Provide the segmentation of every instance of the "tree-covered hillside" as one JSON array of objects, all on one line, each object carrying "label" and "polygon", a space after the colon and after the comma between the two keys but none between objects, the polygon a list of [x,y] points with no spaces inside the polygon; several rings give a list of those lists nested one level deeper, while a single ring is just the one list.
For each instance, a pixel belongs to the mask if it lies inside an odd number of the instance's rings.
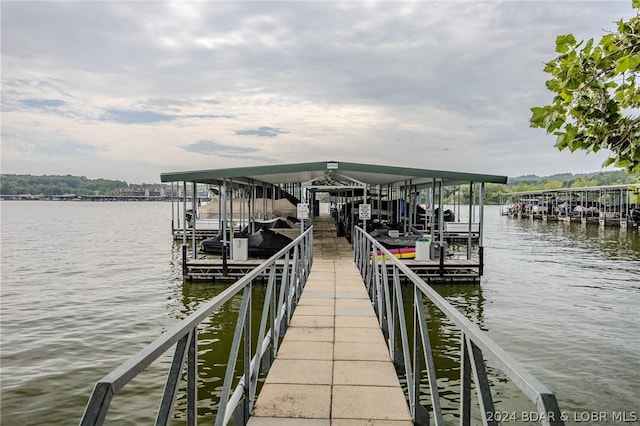
[{"label": "tree-covered hillside", "polygon": [[640,182],[640,174],[632,175],[628,174],[623,170],[617,171],[597,172],[586,174],[577,174],[565,173],[542,177],[531,175],[509,178],[506,188],[507,192],[518,192],[543,189],[551,189],[600,186],[621,185]]},{"label": "tree-covered hillside", "polygon": [[[6,196],[15,195],[42,195],[51,196],[68,194],[83,195],[99,195],[112,196],[120,189],[127,189],[130,185],[125,181],[101,179],[88,179],[82,176],[62,175],[46,175],[42,176],[2,174],[0,178],[0,195]],[[583,174],[564,173],[543,177],[532,175],[525,175],[508,179],[507,185],[495,184],[485,184],[485,199],[487,203],[499,203],[501,194],[512,192],[519,192],[543,189],[555,189],[562,188],[617,185],[640,182],[640,175],[629,175],[621,170]],[[462,186],[461,191],[463,202],[467,202],[468,192],[468,186]],[[457,189],[454,188],[445,188],[445,197],[452,197]],[[156,184],[148,186],[160,186]]]},{"label": "tree-covered hillside", "polygon": [[[629,175],[624,170],[617,171],[597,172],[586,174],[577,174],[565,173],[542,177],[534,175],[525,175],[513,178],[509,178],[507,185],[495,184],[490,183],[485,185],[485,202],[488,204],[497,204],[501,202],[501,196],[507,193],[566,188],[591,187],[599,186],[622,185],[640,182],[640,174],[634,175]],[[463,203],[469,203],[469,191],[468,184],[460,187],[460,195]],[[445,189],[445,195],[451,202],[456,194],[453,188]]]},{"label": "tree-covered hillside", "polygon": [[128,187],[127,182],[123,181],[100,179],[88,179],[84,176],[58,175],[47,175],[41,176],[2,174],[0,177],[0,194],[5,195],[18,195],[22,194],[39,195],[61,195],[65,194],[86,195],[112,195],[115,189]]}]

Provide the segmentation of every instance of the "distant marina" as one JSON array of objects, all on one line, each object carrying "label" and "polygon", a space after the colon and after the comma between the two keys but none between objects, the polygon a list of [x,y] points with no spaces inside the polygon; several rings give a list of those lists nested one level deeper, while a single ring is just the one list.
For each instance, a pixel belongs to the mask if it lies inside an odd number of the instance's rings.
[{"label": "distant marina", "polygon": [[620,185],[577,188],[569,188],[531,191],[505,194],[506,200],[501,211],[502,215],[524,219],[591,224],[597,224],[603,226],[615,226],[623,228],[640,226],[640,184]]},{"label": "distant marina", "polygon": [[83,201],[106,202],[110,201],[119,202],[129,202],[148,201],[152,202],[159,201],[172,201],[172,196],[147,196],[143,195],[137,196],[134,195],[130,196],[93,195],[79,195],[73,194],[51,195],[41,195],[21,194],[19,195],[0,195],[0,200],[23,201]]}]

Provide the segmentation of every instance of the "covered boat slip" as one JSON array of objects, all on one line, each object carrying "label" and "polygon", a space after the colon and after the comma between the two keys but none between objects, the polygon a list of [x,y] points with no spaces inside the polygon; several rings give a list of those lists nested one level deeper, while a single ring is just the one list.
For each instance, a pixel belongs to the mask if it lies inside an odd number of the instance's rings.
[{"label": "covered boat slip", "polygon": [[[400,258],[414,273],[427,282],[477,282],[482,273],[480,261],[476,260],[450,258],[418,260],[414,258]],[[232,258],[225,261],[219,257],[215,258],[205,258],[201,257],[194,259],[188,259],[185,264],[184,278],[191,281],[196,280],[214,281],[218,280],[239,279],[246,275],[261,264],[266,259],[256,258],[249,258],[245,260],[236,260]],[[322,215],[315,218],[314,224],[313,253],[323,259],[342,259],[353,258],[354,254],[352,246],[346,238],[336,236],[336,227],[333,218],[327,215]],[[276,261],[276,276],[282,276],[284,261]],[[388,263],[389,270],[393,268],[392,263]],[[382,255],[375,256],[380,260]],[[263,278],[267,278],[266,274]]]},{"label": "covered boat slip", "polygon": [[[191,219],[191,226],[181,230],[183,246],[183,276],[188,279],[237,278],[261,263],[261,259],[238,253],[233,238],[245,236],[259,228],[259,223],[279,217],[295,221],[296,228],[274,231],[295,236],[310,226],[321,215],[331,215],[337,227],[333,237],[350,243],[356,225],[366,230],[388,248],[414,251],[414,256],[403,256],[402,261],[426,279],[477,280],[483,273],[483,231],[484,183],[507,183],[504,176],[329,161],[321,162],[163,173],[161,181],[175,183],[180,190],[172,211],[178,222],[189,223],[185,218]],[[199,250],[202,231],[197,222],[214,216],[217,222],[211,231],[222,243],[222,253],[211,255]],[[198,210],[199,191],[204,188],[212,198]]]},{"label": "covered boat slip", "polygon": [[506,195],[502,203],[502,215],[523,219],[591,224],[597,224],[602,226],[633,227],[640,227],[640,184],[629,184],[593,187],[565,188],[549,190],[540,190],[512,193]]}]

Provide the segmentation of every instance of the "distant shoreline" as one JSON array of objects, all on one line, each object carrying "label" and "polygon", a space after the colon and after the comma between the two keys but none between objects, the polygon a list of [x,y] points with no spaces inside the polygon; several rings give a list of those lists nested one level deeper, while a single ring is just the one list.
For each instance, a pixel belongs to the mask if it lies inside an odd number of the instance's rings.
[{"label": "distant shoreline", "polygon": [[[138,197],[134,196],[75,196],[71,197],[59,196],[43,196],[21,195],[0,195],[0,201],[53,201],[76,202],[103,202],[107,201],[112,202],[164,202],[177,201],[177,198],[167,197],[146,197],[142,196]],[[191,202],[190,198],[186,199]]]}]

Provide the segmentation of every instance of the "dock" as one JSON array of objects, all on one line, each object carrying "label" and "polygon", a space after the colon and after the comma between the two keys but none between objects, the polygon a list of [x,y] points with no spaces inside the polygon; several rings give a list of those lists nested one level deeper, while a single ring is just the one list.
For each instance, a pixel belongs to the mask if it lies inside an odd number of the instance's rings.
[{"label": "dock", "polygon": [[[503,176],[330,161],[167,173],[161,175],[162,182],[183,183],[179,197],[196,199],[199,185],[205,185],[221,204],[221,233],[234,230],[236,212],[249,219],[265,214],[275,218],[277,212],[258,208],[257,199],[271,200],[272,207],[278,199],[294,200],[296,219],[300,221],[300,235],[268,259],[247,259],[242,250],[233,259],[203,258],[192,232],[191,256],[187,255],[188,244],[182,244],[182,271],[185,279],[223,279],[229,281],[225,289],[95,383],[80,424],[102,425],[116,394],[158,359],[173,354],[156,416],[157,425],[169,425],[179,401],[180,414],[188,425],[196,425],[202,412],[215,416],[215,424],[284,425],[387,425],[444,424],[436,361],[433,354],[424,300],[429,299],[461,332],[461,349],[456,364],[460,371],[459,414],[460,424],[470,424],[479,408],[485,424],[493,424],[495,413],[487,366],[489,361],[527,397],[544,425],[549,415],[562,419],[555,395],[520,365],[429,285],[429,281],[447,278],[479,281],[483,271],[483,230],[484,184],[507,182]],[[215,311],[231,304],[238,313],[230,347],[223,347],[221,341],[214,341],[215,350],[228,351],[224,380],[203,395],[198,373],[203,361],[199,338],[203,322],[210,320],[213,327],[229,327],[215,319]],[[430,237],[411,242],[424,260],[398,259],[366,230],[368,221],[375,219],[384,224],[402,223],[402,233],[413,232],[414,225],[431,225]],[[459,188],[468,184],[470,198],[468,222],[446,230],[460,239],[453,244],[444,234],[444,188]],[[172,221],[188,219],[186,202],[172,210]],[[414,300],[405,304],[403,286],[412,286]],[[232,209],[227,202],[239,197],[246,210]],[[431,209],[422,212],[406,206],[417,206],[424,199]],[[262,313],[256,317],[252,306],[262,300]],[[322,210],[321,196],[330,200]],[[427,385],[430,402],[423,401]],[[473,403],[472,384],[478,399]]]},{"label": "dock", "polygon": [[[420,277],[428,282],[454,282],[461,281],[466,283],[473,282],[479,282],[481,274],[481,265],[479,261],[466,259],[447,259],[443,260],[442,264],[437,260],[426,260],[402,259],[402,261]],[[186,271],[183,277],[189,281],[210,281],[239,279],[262,263],[264,259],[233,260],[229,259],[225,264],[219,258],[187,260],[186,264]],[[335,240],[342,240],[345,247],[341,250],[350,251],[349,256],[353,257],[353,250],[346,239],[337,236]],[[277,276],[281,276],[282,270],[278,269]]]},{"label": "dock", "polygon": [[[429,260],[401,259],[415,273],[427,282],[480,282],[482,264],[479,260],[471,259],[445,257],[441,263],[438,258]],[[252,258],[245,260],[235,260],[229,257],[224,263],[220,256],[209,256],[186,260],[184,278],[190,281],[209,281],[239,279],[264,262],[264,259]],[[338,237],[335,223],[332,217],[326,215],[315,218],[314,225],[314,259],[327,260],[352,260],[354,255],[353,250],[348,240],[344,237]],[[278,268],[276,273],[279,277],[283,269]],[[284,264],[280,260],[275,266]],[[389,263],[389,268],[393,267]]]},{"label": "dock", "polygon": [[329,217],[321,217],[315,222],[313,266],[290,324],[249,419],[248,426],[293,425],[319,425],[375,424],[413,425],[407,402],[362,278],[353,260],[353,252],[346,239],[337,237],[334,221]]},{"label": "dock", "polygon": [[508,193],[504,195],[507,207],[502,215],[520,219],[537,220],[548,222],[561,222],[581,224],[595,224],[603,227],[640,228],[640,184],[626,184],[594,187],[566,188]]}]

